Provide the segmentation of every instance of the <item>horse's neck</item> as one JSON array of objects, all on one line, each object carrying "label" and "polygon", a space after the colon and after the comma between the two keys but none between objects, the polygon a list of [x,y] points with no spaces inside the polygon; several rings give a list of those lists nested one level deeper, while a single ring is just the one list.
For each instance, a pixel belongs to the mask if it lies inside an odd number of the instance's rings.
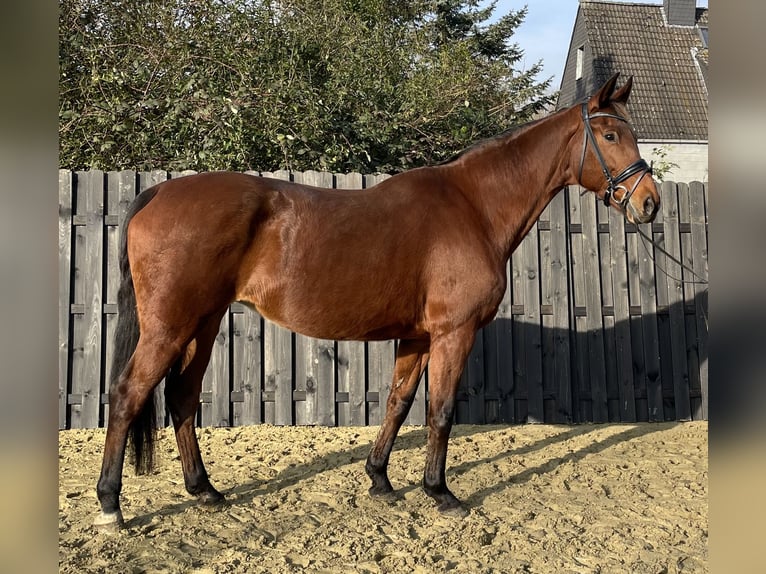
[{"label": "horse's neck", "polygon": [[521,132],[509,136],[474,152],[459,164],[464,176],[463,190],[479,211],[483,212],[489,223],[500,256],[507,260],[545,208],[559,191],[570,182],[572,169],[569,165],[569,143],[577,130],[567,112],[560,112],[530,126],[521,128]]}]

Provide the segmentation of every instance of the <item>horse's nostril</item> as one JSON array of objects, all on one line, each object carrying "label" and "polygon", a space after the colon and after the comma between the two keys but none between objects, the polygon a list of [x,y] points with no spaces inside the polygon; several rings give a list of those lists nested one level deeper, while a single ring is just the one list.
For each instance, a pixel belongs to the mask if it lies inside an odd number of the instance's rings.
[{"label": "horse's nostril", "polygon": [[644,213],[646,214],[650,214],[654,213],[655,208],[655,204],[654,200],[650,197],[647,197],[644,203]]}]

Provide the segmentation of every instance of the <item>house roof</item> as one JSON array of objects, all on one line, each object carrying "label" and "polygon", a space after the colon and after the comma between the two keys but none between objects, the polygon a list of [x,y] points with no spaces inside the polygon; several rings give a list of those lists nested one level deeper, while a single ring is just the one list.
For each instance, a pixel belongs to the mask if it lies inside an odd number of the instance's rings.
[{"label": "house roof", "polygon": [[581,0],[578,15],[583,20],[591,53],[593,89],[597,88],[615,72],[619,71],[623,79],[633,74],[635,80],[629,104],[634,126],[642,139],[663,139],[708,140],[708,101],[706,84],[708,63],[708,51],[701,29],[707,34],[708,10],[700,7],[695,10],[696,26],[670,26],[666,24],[663,5],[653,4]]}]

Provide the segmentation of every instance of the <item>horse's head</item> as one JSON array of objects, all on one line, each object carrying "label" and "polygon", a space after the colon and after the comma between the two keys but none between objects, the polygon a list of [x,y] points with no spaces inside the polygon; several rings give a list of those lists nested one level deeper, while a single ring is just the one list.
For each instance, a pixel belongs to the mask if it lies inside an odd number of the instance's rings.
[{"label": "horse's head", "polygon": [[640,157],[635,134],[630,125],[625,104],[632,89],[632,76],[627,80],[623,86],[615,90],[618,73],[613,76],[580,108],[583,134],[581,148],[574,146],[573,154],[579,154],[576,160],[578,167],[577,181],[579,185],[596,193],[605,203],[623,212],[631,223],[646,223],[653,220],[659,207],[660,201],[656,183],[652,177],[652,168]]}]

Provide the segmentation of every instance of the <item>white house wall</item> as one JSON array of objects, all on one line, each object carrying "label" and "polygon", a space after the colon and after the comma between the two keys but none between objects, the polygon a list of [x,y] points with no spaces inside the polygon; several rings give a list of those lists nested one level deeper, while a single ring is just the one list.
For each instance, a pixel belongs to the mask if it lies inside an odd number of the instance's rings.
[{"label": "white house wall", "polygon": [[[664,180],[669,181],[684,182],[699,181],[708,182],[708,142],[676,141],[641,141],[638,145],[642,157],[648,161],[654,160],[656,165],[662,162],[678,164],[678,167],[674,167],[664,175]],[[658,148],[666,154],[662,159],[653,149]]]}]

